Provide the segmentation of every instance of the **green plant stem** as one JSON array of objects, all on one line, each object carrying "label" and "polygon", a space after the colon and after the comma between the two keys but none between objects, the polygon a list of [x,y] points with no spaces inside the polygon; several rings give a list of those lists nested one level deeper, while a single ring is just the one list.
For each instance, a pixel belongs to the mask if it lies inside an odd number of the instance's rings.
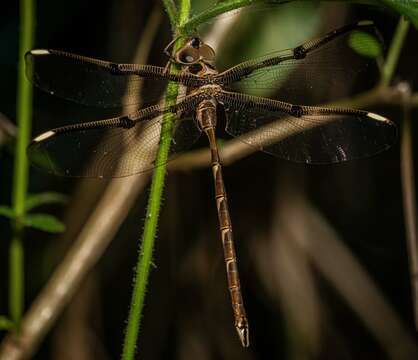
[{"label": "green plant stem", "polygon": [[172,1],[174,0],[163,0],[164,7],[169,18],[172,27],[174,30],[177,24],[177,10],[174,2]]},{"label": "green plant stem", "polygon": [[380,84],[383,86],[389,86],[391,80],[394,72],[397,65],[401,50],[409,28],[409,21],[402,16],[399,21],[394,35],[382,70]]},{"label": "green plant stem", "polygon": [[13,194],[13,209],[16,217],[13,234],[11,241],[9,253],[10,268],[9,271],[9,307],[10,317],[18,328],[22,316],[24,296],[24,263],[23,240],[23,226],[22,219],[25,215],[26,208],[25,203],[27,191],[28,177],[28,161],[26,155],[26,148],[30,140],[32,107],[32,87],[25,77],[25,68],[24,57],[25,53],[33,47],[34,37],[35,8],[33,0],[20,0],[20,34],[19,45],[18,79],[17,102],[17,117],[18,131],[15,152]]},{"label": "green plant stem", "polygon": [[[166,165],[171,143],[171,131],[173,124],[174,114],[168,113],[164,115],[161,131],[161,135],[160,144],[156,159],[156,167],[153,176],[143,234],[134,281],[134,285],[124,343],[122,355],[122,360],[131,360],[134,358],[141,317],[144,304],[145,295],[150,269],[152,262],[152,256],[157,227],[166,172]],[[170,82],[167,87],[165,105],[167,106],[174,105],[179,89],[178,84]],[[180,5],[177,23],[182,24],[187,20],[190,9],[190,0],[181,0]],[[174,44],[174,50],[178,49],[182,44],[180,39]],[[179,70],[175,64],[171,70],[175,72]]]}]

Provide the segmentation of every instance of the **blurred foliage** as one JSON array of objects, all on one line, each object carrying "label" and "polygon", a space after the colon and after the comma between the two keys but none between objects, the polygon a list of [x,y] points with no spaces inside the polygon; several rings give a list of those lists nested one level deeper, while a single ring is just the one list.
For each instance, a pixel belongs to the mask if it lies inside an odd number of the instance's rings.
[{"label": "blurred foliage", "polygon": [[51,215],[47,214],[37,213],[30,213],[25,216],[23,221],[25,226],[27,226],[47,232],[54,233],[60,233],[65,231],[65,225],[55,217]]},{"label": "blurred foliage", "polygon": [[364,56],[372,58],[377,58],[383,55],[383,49],[381,44],[376,37],[374,37],[368,33],[364,32],[356,31],[350,37],[349,41],[352,48],[358,53]]},{"label": "blurred foliage", "polygon": [[68,200],[68,196],[65,195],[60,193],[54,192],[43,192],[45,193],[29,194],[28,195],[26,199],[26,208],[28,211],[33,209],[34,208],[44,205],[57,203],[60,204],[65,204]]},{"label": "blurred foliage", "polygon": [[0,316],[0,330],[7,330],[12,329],[14,325],[13,322],[6,317],[4,316]]},{"label": "blurred foliage", "polygon": [[20,222],[26,227],[30,227],[47,232],[52,233],[59,233],[65,231],[65,225],[59,220],[55,216],[46,214],[38,213],[28,213],[22,218],[17,217],[14,212],[12,208],[5,206],[0,206],[0,215],[12,220]]}]

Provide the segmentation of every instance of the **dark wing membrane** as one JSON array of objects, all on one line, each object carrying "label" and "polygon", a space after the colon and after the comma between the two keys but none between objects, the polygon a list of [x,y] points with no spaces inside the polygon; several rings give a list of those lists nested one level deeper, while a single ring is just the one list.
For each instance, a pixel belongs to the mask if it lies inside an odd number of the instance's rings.
[{"label": "dark wing membrane", "polygon": [[163,115],[156,118],[138,123],[131,128],[113,128],[99,127],[88,129],[59,132],[52,130],[41,135],[34,139],[28,149],[28,154],[32,163],[50,173],[57,175],[76,177],[122,177],[150,170],[155,167],[155,158],[159,147],[159,143],[162,130],[172,135],[170,151],[170,156],[186,150],[199,138],[201,131],[193,118],[189,117],[175,120],[171,129],[164,128]]},{"label": "dark wing membrane", "polygon": [[223,79],[225,83],[231,83],[230,88],[259,96],[272,96],[278,89],[277,96],[280,100],[292,103],[311,105],[331,101],[348,95],[352,92],[355,85],[364,85],[367,78],[374,78],[378,71],[375,57],[381,53],[383,45],[374,26],[368,22],[362,22],[336,30],[320,38],[309,41],[295,48],[276,52],[240,64],[218,75],[218,79]]},{"label": "dark wing membrane", "polygon": [[[39,88],[53,95],[82,104],[103,107],[118,107],[136,104],[148,105],[157,101],[167,85],[167,80],[157,76],[153,77],[153,72],[161,74],[164,69],[146,65],[118,64],[54,50],[37,49],[29,52],[25,55],[26,65],[26,73],[29,80]],[[145,74],[141,76],[128,72],[124,73],[119,70],[130,67],[140,70]]]},{"label": "dark wing membrane", "polygon": [[[34,138],[28,149],[29,158],[35,164],[56,175],[95,177],[121,177],[149,170],[154,167],[154,161],[161,137],[171,135],[171,153],[183,151],[188,147],[199,137],[200,129],[193,120],[187,120],[204,97],[203,93],[188,96],[181,102],[171,105],[158,104],[138,110],[128,115],[96,121],[78,123],[64,126],[50,130]],[[166,114],[172,114],[175,120],[168,122]]]},{"label": "dark wing membrane", "polygon": [[227,113],[227,124],[226,131],[233,136],[237,137],[245,143],[265,152],[284,159],[299,162],[317,164],[335,163],[374,155],[390,147],[396,139],[397,133],[396,126],[389,120],[379,115],[368,112],[359,112],[355,114],[344,113],[338,114],[332,108],[328,115],[326,109],[320,107],[322,114],[310,115],[303,115],[299,117],[292,116],[282,111],[264,111],[260,109],[252,109],[248,110],[230,107]]}]

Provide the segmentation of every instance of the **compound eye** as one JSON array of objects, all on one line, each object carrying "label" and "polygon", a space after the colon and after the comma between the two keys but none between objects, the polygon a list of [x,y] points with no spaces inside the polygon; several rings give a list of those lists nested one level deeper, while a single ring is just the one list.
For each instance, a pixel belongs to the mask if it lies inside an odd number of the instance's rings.
[{"label": "compound eye", "polygon": [[201,42],[199,38],[195,37],[193,37],[192,39],[191,37],[190,44],[191,46],[196,49],[200,47]]},{"label": "compound eye", "polygon": [[205,44],[200,47],[199,52],[201,56],[204,60],[210,61],[214,61],[215,59],[215,51],[209,46]]},{"label": "compound eye", "polygon": [[196,49],[192,47],[187,47],[181,50],[180,50],[176,57],[176,58],[180,63],[187,64],[191,64],[199,60],[199,51]]}]

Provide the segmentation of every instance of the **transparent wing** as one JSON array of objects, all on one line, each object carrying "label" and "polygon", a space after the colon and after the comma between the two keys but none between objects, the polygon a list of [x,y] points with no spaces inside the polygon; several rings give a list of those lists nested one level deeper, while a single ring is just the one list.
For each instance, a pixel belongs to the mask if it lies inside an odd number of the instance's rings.
[{"label": "transparent wing", "polygon": [[367,79],[375,78],[378,73],[376,58],[380,56],[383,50],[383,44],[374,26],[368,22],[350,25],[334,31],[320,38],[309,41],[295,48],[271,53],[240,64],[220,74],[219,79],[223,78],[230,88],[255,95],[264,96],[270,96],[276,94],[279,99],[290,103],[311,105],[326,102],[349,95],[356,85],[365,85]]},{"label": "transparent wing", "polygon": [[[35,85],[41,89],[53,95],[82,104],[104,107],[119,107],[141,103],[146,106],[157,101],[166,87],[168,80],[160,77],[164,69],[155,66],[127,64],[117,64],[60,51],[39,49],[28,52],[25,57],[27,78]],[[135,69],[140,75],[129,73],[129,69]],[[126,73],[121,72],[120,69],[127,69]]]},{"label": "transparent wing", "polygon": [[395,124],[380,115],[366,112],[362,114],[333,114],[303,115],[297,118],[281,111],[265,111],[230,107],[227,111],[227,122],[226,131],[233,136],[237,136],[243,142],[265,152],[284,159],[299,162],[317,164],[335,163],[374,155],[390,147],[397,138],[397,130]]},{"label": "transparent wing", "polygon": [[[28,155],[32,163],[50,173],[57,175],[77,177],[122,177],[150,170],[155,167],[154,160],[158,150],[161,133],[164,128],[163,115],[151,120],[140,122],[128,129],[124,128],[99,128],[78,130],[53,134],[47,132],[35,139],[28,148]],[[166,132],[170,132],[172,137],[170,151],[170,158],[178,153],[186,150],[199,138],[201,131],[191,116],[180,119],[176,119],[171,129],[165,129]]]}]

